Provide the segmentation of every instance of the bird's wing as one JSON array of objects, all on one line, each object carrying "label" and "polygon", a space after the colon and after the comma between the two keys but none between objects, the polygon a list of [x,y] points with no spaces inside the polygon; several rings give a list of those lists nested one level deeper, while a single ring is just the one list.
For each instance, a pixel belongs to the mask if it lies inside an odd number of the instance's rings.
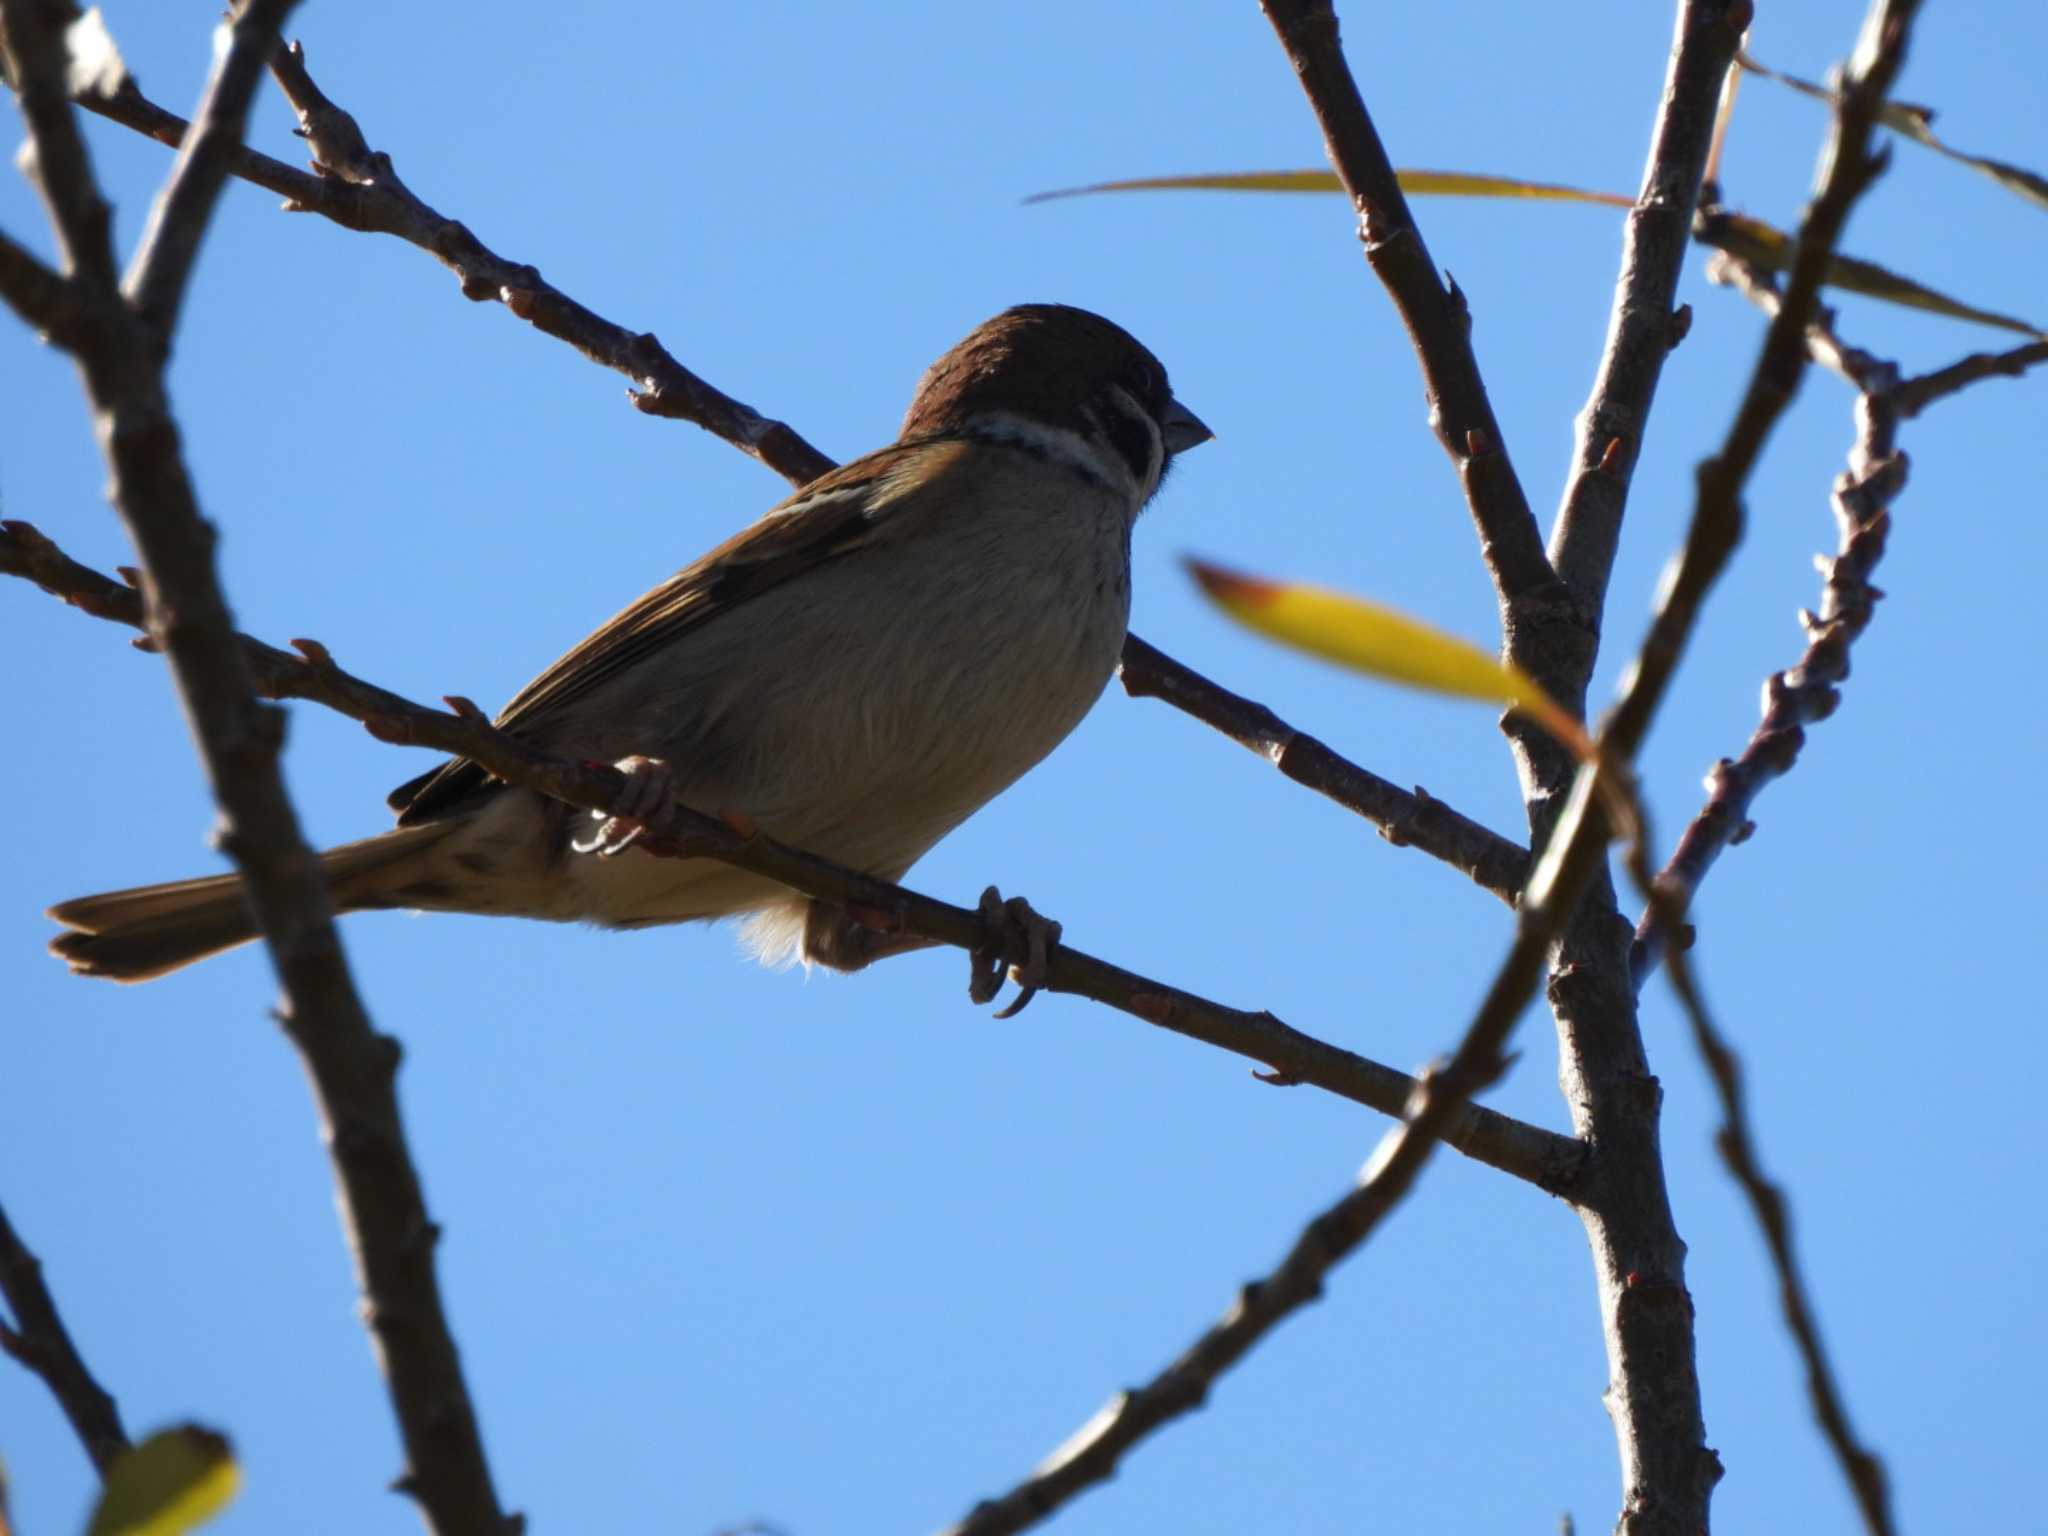
[{"label": "bird's wing", "polygon": [[[966,446],[957,440],[900,443],[846,464],[814,480],[751,525],[636,600],[526,685],[496,718],[497,728],[521,736],[546,736],[548,724],[596,687],[763,592],[849,551],[910,535],[948,500],[943,489]],[[478,790],[495,784],[483,768],[465,759],[453,759],[401,786],[388,797],[401,825],[412,825],[444,814]]]}]

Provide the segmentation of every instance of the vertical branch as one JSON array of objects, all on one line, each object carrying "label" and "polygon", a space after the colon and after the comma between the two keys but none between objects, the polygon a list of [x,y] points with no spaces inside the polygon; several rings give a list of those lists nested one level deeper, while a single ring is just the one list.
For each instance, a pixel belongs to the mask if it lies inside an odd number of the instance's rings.
[{"label": "vertical branch", "polygon": [[175,164],[128,282],[134,303],[116,289],[100,197],[71,110],[62,97],[69,6],[49,0],[0,0],[0,37],[22,87],[38,179],[63,239],[80,317],[73,342],[117,509],[139,553],[151,636],[166,656],[221,815],[220,840],[238,865],[282,984],[281,1022],[305,1060],[321,1112],[369,1326],[387,1378],[409,1464],[399,1486],[416,1497],[435,1532],[502,1532],[515,1526],[500,1510],[433,1270],[436,1238],[406,1145],[395,1094],[397,1044],[374,1031],[335,935],[319,861],[303,840],[279,770],[284,713],[258,701],[215,567],[215,530],[201,513],[165,388],[169,331],[227,166],[239,142],[253,85],[295,0],[248,0],[231,17],[227,43],[196,117],[202,128]]},{"label": "vertical branch", "polygon": [[1506,621],[1513,605],[1552,587],[1554,580],[1530,506],[1507,454],[1504,435],[1494,415],[1470,342],[1470,315],[1461,291],[1440,277],[1344,57],[1331,0],[1261,0],[1263,8],[1298,76],[1321,126],[1329,158],[1356,210],[1366,256],[1394,302],[1413,344],[1423,375],[1432,428],[1456,465],[1481,542],[1482,553]]},{"label": "vertical branch", "polygon": [[1572,471],[1553,531],[1549,553],[1558,574],[1572,592],[1577,611],[1592,624],[1594,645],[1618,544],[1626,500],[1665,358],[1684,336],[1690,316],[1674,310],[1677,285],[1690,244],[1691,221],[1712,143],[1718,97],[1751,12],[1750,0],[1690,0],[1677,8],[1676,33],[1641,189],[1625,225],[1619,273],[1606,341],[1590,396],[1576,423]]}]

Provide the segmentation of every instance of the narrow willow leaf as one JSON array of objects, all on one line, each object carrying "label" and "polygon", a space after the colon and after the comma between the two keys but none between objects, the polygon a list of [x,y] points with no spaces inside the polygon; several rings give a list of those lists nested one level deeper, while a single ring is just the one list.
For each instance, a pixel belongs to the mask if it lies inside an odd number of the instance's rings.
[{"label": "narrow willow leaf", "polygon": [[1382,605],[1315,586],[1269,581],[1190,558],[1185,563],[1207,596],[1229,616],[1260,634],[1352,669],[1431,692],[1509,705],[1536,721],[1583,760],[1592,761],[1597,753],[1580,725],[1523,672],[1465,641]]},{"label": "narrow willow leaf", "polygon": [[[1832,257],[1824,281],[1828,287],[1868,295],[1888,302],[2037,337],[2048,334],[2023,319],[1971,306],[1875,263],[1844,255]],[[1699,241],[1771,272],[1790,270],[1797,244],[1791,235],[1760,220],[1716,209],[1697,218],[1693,235]]]},{"label": "narrow willow leaf", "polygon": [[[1883,125],[1931,150],[1979,172],[2015,194],[2048,209],[2048,178],[2011,163],[1959,151],[1937,137],[1930,128],[1935,113],[1926,107],[1895,101],[1885,103],[1878,116]],[[1821,85],[1769,68],[1744,53],[1736,60],[1742,69],[1772,80],[1809,97],[1834,105],[1838,95]]]},{"label": "narrow willow leaf", "polygon": [[[1304,170],[1233,173],[1215,173],[1127,179],[1038,193],[1024,199],[1026,204],[1099,193],[1154,190],[1186,190],[1341,193],[1341,183],[1332,171]],[[1452,195],[1578,202],[1626,209],[1633,206],[1632,199],[1614,194],[1505,177],[1422,170],[1402,170],[1395,173],[1404,192],[1415,195]]]},{"label": "narrow willow leaf", "polygon": [[240,1484],[240,1470],[226,1437],[192,1423],[157,1432],[120,1455],[109,1470],[104,1490],[87,1529],[87,1536],[181,1536],[211,1518],[233,1497]]}]

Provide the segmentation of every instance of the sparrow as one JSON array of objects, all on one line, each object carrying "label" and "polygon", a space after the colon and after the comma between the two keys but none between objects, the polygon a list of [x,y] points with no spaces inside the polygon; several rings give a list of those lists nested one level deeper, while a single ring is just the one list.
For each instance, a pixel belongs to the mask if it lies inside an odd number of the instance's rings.
[{"label": "sparrow", "polygon": [[[983,323],[924,373],[893,443],[821,476],[617,614],[523,688],[495,720],[498,728],[559,756],[618,762],[641,811],[667,797],[708,814],[739,812],[773,838],[893,883],[937,842],[1047,755],[1089,711],[1116,668],[1131,605],[1131,530],[1178,455],[1213,435],[1174,395],[1160,361],[1118,325],[1077,307],[1029,303]],[[590,837],[585,813],[452,759],[393,792],[396,828],[320,855],[335,911],[399,908],[581,921],[616,930],[739,916],[744,941],[761,960],[850,970],[919,941],[881,932],[848,910],[714,860],[658,857],[630,848],[631,835]],[[259,936],[238,877],[230,874],[82,897],[49,909],[66,931],[49,945],[75,972],[129,982],[151,979]]]}]

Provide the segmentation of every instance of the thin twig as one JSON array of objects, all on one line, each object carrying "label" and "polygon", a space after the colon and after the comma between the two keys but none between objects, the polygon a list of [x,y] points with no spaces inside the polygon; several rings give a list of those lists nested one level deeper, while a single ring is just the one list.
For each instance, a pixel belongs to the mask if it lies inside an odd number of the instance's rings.
[{"label": "thin twig", "polygon": [[0,1321],[0,1349],[41,1378],[73,1427],[95,1468],[104,1476],[110,1465],[130,1445],[115,1402],[88,1369],[75,1347],[42,1276],[40,1262],[19,1236],[0,1208],[0,1290],[13,1316],[11,1325]]},{"label": "thin twig", "polygon": [[124,286],[133,311],[166,338],[174,328],[201,241],[242,140],[247,114],[264,69],[267,38],[273,47],[280,27],[298,0],[240,0],[232,26],[238,45],[216,54],[216,65],[204,91],[195,130],[187,134],[162,191],[153,206]]},{"label": "thin twig", "polygon": [[1279,1323],[1321,1295],[1325,1276],[1366,1241],[1412,1188],[1445,1128],[1474,1094],[1497,1080],[1506,1068],[1505,1043],[1543,976],[1549,952],[1602,859],[1608,834],[1588,770],[1531,880],[1512,942],[1481,1005],[1447,1065],[1420,1078],[1403,1123],[1389,1130],[1366,1165],[1355,1188],[1308,1223],[1276,1269],[1244,1287],[1230,1309],[1168,1367],[1141,1387],[1122,1392],[1014,1489],[980,1504],[945,1536],[1004,1536],[1038,1523],[1080,1493],[1113,1475],[1125,1454],[1148,1434],[1201,1406],[1213,1384]]},{"label": "thin twig", "polygon": [[1398,310],[1421,366],[1432,428],[1457,468],[1503,614],[1553,588],[1556,583],[1531,508],[1509,458],[1504,435],[1492,409],[1470,342],[1471,319],[1463,293],[1440,277],[1342,53],[1338,25],[1329,0],[1262,0],[1262,7],[1301,83],[1321,127],[1328,156],[1356,211],[1366,256]]},{"label": "thin twig", "polygon": [[[1805,727],[1830,717],[1840,703],[1839,685],[1849,676],[1851,647],[1869,623],[1881,594],[1869,579],[1883,556],[1890,523],[1889,505],[1904,487],[1908,465],[1898,447],[1897,368],[1841,343],[1832,331],[1832,317],[1823,309],[1807,324],[1806,345],[1813,359],[1848,379],[1858,389],[1857,428],[1847,471],[1836,480],[1831,498],[1839,534],[1836,554],[1817,562],[1824,578],[1819,610],[1799,616],[1809,641],[1798,664],[1773,675],[1764,686],[1762,718],[1739,757],[1720,760],[1707,776],[1708,799],[1687,827],[1657,880],[1660,901],[1644,910],[1631,951],[1631,974],[1638,990],[1665,954],[1672,933],[1687,941],[1682,921],[1701,882],[1725,849],[1746,840],[1755,829],[1749,812],[1764,787],[1793,768],[1805,743]],[[1782,302],[1768,274],[1723,255],[1711,265],[1710,276],[1735,285],[1769,314],[1776,314]]]},{"label": "thin twig", "polygon": [[1577,418],[1572,470],[1549,543],[1552,564],[1573,594],[1576,609],[1598,624],[1618,546],[1628,491],[1665,359],[1683,338],[1690,323],[1689,310],[1674,308],[1678,280],[1690,247],[1691,221],[1709,151],[1717,104],[1734,52],[1752,14],[1751,0],[1693,0],[1678,7],[1675,38],[1640,192],[1623,233],[1621,263],[1604,347],[1589,400]]},{"label": "thin twig", "polygon": [[64,33],[77,16],[69,0],[13,0],[0,27],[0,50],[5,50],[8,78],[16,93],[29,134],[18,163],[42,197],[56,237],[64,272],[95,291],[112,291],[116,279],[111,234],[111,210],[99,190],[88,151],[67,100],[68,55]]},{"label": "thin twig", "polygon": [[[368,1019],[336,939],[319,865],[305,845],[277,767],[284,714],[257,701],[214,564],[215,532],[200,511],[163,385],[169,334],[117,292],[105,230],[69,229],[75,292],[86,317],[74,346],[111,478],[111,497],[140,554],[149,636],[167,656],[222,818],[222,842],[238,866],[282,983],[281,1022],[304,1059],[323,1118],[371,1335],[387,1377],[409,1466],[398,1485],[417,1499],[431,1529],[444,1533],[510,1533],[519,1525],[500,1511],[432,1266],[438,1230],[428,1217],[395,1102],[396,1047]],[[271,56],[291,0],[249,0],[229,22],[227,49],[198,112],[212,147],[180,158],[163,198],[165,237],[139,264],[135,293],[156,296],[172,318],[183,279],[174,272],[197,246],[212,199],[205,189],[222,137],[239,141],[247,69]],[[31,136],[49,204],[59,211],[100,205],[69,105],[30,114]],[[0,32],[18,80],[60,80],[66,68],[62,8],[37,0],[0,0]],[[76,249],[82,234],[99,242],[93,250]],[[77,186],[50,186],[57,176],[76,178]]]},{"label": "thin twig", "polygon": [[[232,173],[285,196],[287,211],[315,213],[352,230],[391,235],[426,251],[455,275],[465,298],[503,303],[509,311],[635,383],[629,399],[642,412],[691,422],[756,458],[796,486],[831,468],[833,462],[788,426],[719,391],[679,363],[651,333],[635,332],[602,317],[555,288],[533,266],[497,254],[460,222],[445,216],[411,192],[395,172],[389,155],[368,149],[352,118],[320,94],[306,72],[303,51],[295,44],[272,60],[273,71],[293,103],[316,161],[313,175],[244,147],[231,160]],[[171,147],[182,146],[191,125],[146,98],[133,78],[125,75],[113,86],[87,88],[77,98],[80,105]]]},{"label": "thin twig", "polygon": [[[610,814],[624,781],[610,768],[545,754],[491,726],[474,706],[458,699],[449,711],[432,710],[344,672],[321,645],[301,639],[297,656],[245,636],[239,639],[257,688],[265,697],[309,699],[357,720],[386,742],[431,747],[476,761],[503,780],[526,785],[585,809]],[[1269,1082],[1312,1085],[1390,1115],[1400,1115],[1416,1088],[1412,1077],[1292,1029],[1269,1013],[1234,1009],[1102,961],[1062,943],[1050,952],[1047,990],[1084,996],[1145,1021],[1263,1063]],[[972,951],[987,942],[981,913],[935,900],[742,832],[722,821],[679,811],[680,822],[635,844],[651,852],[715,858],[770,877],[812,895],[886,912],[905,932]],[[28,524],[0,522],[0,573],[23,577],[93,616],[140,628],[145,617],[140,593],[71,559]],[[1473,1105],[1450,1124],[1444,1138],[1465,1154],[1552,1191],[1568,1185],[1582,1152],[1576,1141]]]},{"label": "thin twig", "polygon": [[[1749,1120],[1740,1059],[1715,1026],[1686,953],[1676,949],[1667,958],[1668,975],[1721,1103],[1722,1124],[1715,1136],[1717,1150],[1749,1202],[1770,1253],[1786,1323],[1806,1370],[1809,1394],[1817,1420],[1842,1469],[1871,1536],[1894,1536],[1888,1483],[1883,1462],[1857,1439],[1820,1334],[1814,1305],[1799,1267],[1786,1193],[1764,1172]],[[1633,838],[1625,856],[1634,884],[1656,910],[1659,924],[1674,926],[1683,916],[1671,893],[1649,871],[1646,838]]]},{"label": "thin twig", "polygon": [[[1690,630],[1690,616],[1742,537],[1742,490],[1774,426],[1799,389],[1806,355],[1805,330],[1817,311],[1820,286],[1851,207],[1886,165],[1886,156],[1868,148],[1879,112],[1903,62],[1917,0],[1874,0],[1852,58],[1823,159],[1823,178],[1800,223],[1797,250],[1779,310],[1772,320],[1743,397],[1719,452],[1699,466],[1696,507],[1687,543],[1640,659],[1640,665],[1668,673],[1680,659],[1673,639]],[[1649,723],[1641,709],[1624,700],[1609,729],[1624,743],[1639,742]]]},{"label": "thin twig", "polygon": [[2048,341],[2035,341],[1998,353],[1975,353],[1932,373],[1901,381],[1892,392],[1892,400],[1903,419],[1913,418],[1928,406],[1980,381],[1998,377],[2020,377],[2033,367],[2048,360]]},{"label": "thin twig", "polygon": [[1215,729],[1272,763],[1282,774],[1368,819],[1394,846],[1412,846],[1454,867],[1513,908],[1528,874],[1528,852],[1513,841],[1468,818],[1419,788],[1410,793],[1344,758],[1315,737],[1295,729],[1264,706],[1223,689],[1132,634],[1124,646],[1121,679],[1128,695],[1161,699]]}]

